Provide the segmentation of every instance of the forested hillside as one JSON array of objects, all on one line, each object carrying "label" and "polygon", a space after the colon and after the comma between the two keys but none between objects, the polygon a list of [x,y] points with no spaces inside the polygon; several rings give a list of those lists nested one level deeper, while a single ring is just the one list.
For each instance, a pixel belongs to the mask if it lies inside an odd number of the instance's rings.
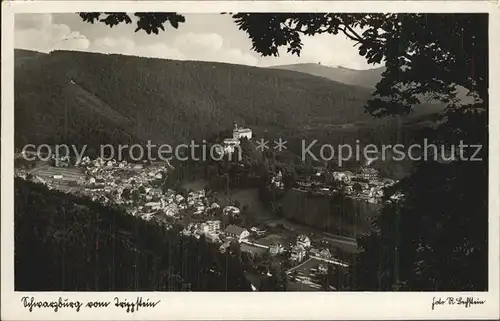
[{"label": "forested hillside", "polygon": [[201,139],[232,126],[233,121],[249,126],[256,132],[267,130],[300,130],[311,125],[330,125],[373,120],[362,108],[370,95],[370,90],[333,82],[322,78],[295,72],[209,62],[180,61],[78,52],[53,52],[49,54],[42,54],[16,50],[15,90],[16,134],[16,144],[61,142],[94,144],[145,141],[149,139],[157,143],[173,143],[194,139]]},{"label": "forested hillside", "polygon": [[243,291],[250,290],[250,286],[244,276],[240,260],[230,254],[219,254],[214,246],[206,242],[203,237],[199,239],[179,236],[175,228],[168,231],[156,223],[143,220],[126,214],[118,209],[108,208],[84,198],[49,190],[44,186],[16,179],[15,186],[15,290],[20,291],[200,291]]},{"label": "forested hillside", "polygon": [[342,83],[352,85],[373,89],[382,78],[382,74],[385,69],[385,67],[374,68],[365,70],[357,70],[341,67],[333,67],[310,63],[300,63],[302,64],[282,65],[269,67],[275,69],[290,70],[309,74],[325,78]]},{"label": "forested hillside", "polygon": [[[380,67],[362,70],[356,70],[343,67],[334,67],[311,63],[298,63],[300,64],[281,65],[268,67],[272,69],[289,70],[325,78],[339,83],[366,88],[373,91],[381,79],[386,67]],[[419,106],[415,109],[418,112],[428,113],[431,106],[434,111],[440,111],[442,108],[440,102],[434,99],[429,95],[421,95],[419,98],[421,102],[426,103]],[[461,86],[457,86],[458,97],[462,102],[464,104],[474,103],[474,98],[467,96],[468,90]]]}]

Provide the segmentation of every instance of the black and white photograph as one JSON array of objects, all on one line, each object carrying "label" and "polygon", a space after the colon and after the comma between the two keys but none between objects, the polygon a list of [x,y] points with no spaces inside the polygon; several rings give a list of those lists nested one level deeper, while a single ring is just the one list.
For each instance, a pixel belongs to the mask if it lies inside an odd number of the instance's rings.
[{"label": "black and white photograph", "polygon": [[[136,5],[134,12],[115,6],[114,12],[83,11],[65,12],[15,12],[13,19],[12,51],[13,91],[12,119],[7,119],[2,97],[2,208],[9,192],[13,199],[13,216],[12,283],[20,298],[17,309],[29,311],[32,318],[43,310],[55,311],[51,303],[33,293],[54,292],[60,293],[195,292],[288,292],[359,293],[432,292],[423,306],[430,312],[445,308],[459,314],[486,308],[498,314],[498,303],[481,296],[493,292],[498,300],[498,261],[493,272],[490,260],[498,260],[498,244],[490,244],[492,230],[498,234],[498,218],[492,219],[491,209],[498,196],[490,191],[493,167],[490,156],[499,150],[491,147],[493,110],[490,101],[493,72],[491,14],[484,12],[410,12],[366,12],[279,10],[266,12],[219,7],[210,12],[171,11],[166,3],[162,13]],[[161,301],[132,295],[132,311],[152,309]],[[58,309],[74,312],[76,306],[59,298]],[[12,178],[5,179],[7,164],[13,164]],[[118,307],[120,298],[112,296],[107,300]],[[12,130],[10,139],[4,136],[7,124]],[[296,298],[288,304],[300,305]]]}]

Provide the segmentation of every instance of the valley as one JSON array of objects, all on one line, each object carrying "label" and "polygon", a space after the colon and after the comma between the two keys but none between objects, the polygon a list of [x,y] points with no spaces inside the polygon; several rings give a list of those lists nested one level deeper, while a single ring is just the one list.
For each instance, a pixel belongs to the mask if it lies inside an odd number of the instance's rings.
[{"label": "valley", "polygon": [[[411,162],[386,160],[373,162],[373,169],[380,173],[380,180],[362,181],[362,190],[353,192],[351,179],[361,178],[364,159],[348,161],[343,169],[335,165],[336,161],[305,163],[299,159],[301,144],[306,140],[316,140],[321,144],[379,144],[408,143],[415,140],[419,131],[443,109],[440,105],[421,105],[417,113],[390,119],[375,119],[363,111],[373,89],[365,83],[373,80],[374,72],[357,73],[356,77],[367,77],[366,81],[355,81],[354,76],[332,78],[290,70],[251,67],[210,62],[178,61],[91,53],[58,51],[46,54],[17,50],[16,55],[16,106],[15,143],[18,151],[26,144],[56,146],[63,143],[86,148],[84,159],[63,168],[39,163],[29,170],[19,169],[18,177],[44,185],[51,189],[88,198],[105,206],[117,206],[129,215],[159,224],[167,230],[182,229],[180,233],[187,237],[204,238],[223,252],[244,253],[247,279],[264,280],[271,269],[278,269],[295,275],[297,265],[324,269],[328,265],[348,266],[358,250],[357,238],[371,231],[371,222],[378,214],[383,188],[402,178],[411,170]],[[220,143],[235,134],[229,129],[234,122],[251,128],[249,140],[242,142],[245,157],[243,162],[194,161],[151,164],[147,161],[105,160],[98,155],[103,144],[109,145],[182,144],[197,142]],[[258,137],[272,141],[285,136],[288,150],[281,152],[263,152],[256,149]],[[316,277],[288,283],[291,289],[322,289]],[[240,242],[240,251],[233,248],[235,234],[248,230],[251,236]],[[298,240],[306,237],[310,246],[302,250]],[[231,208],[242,215],[232,216],[225,212]],[[334,185],[327,175],[336,175]],[[349,172],[347,181],[340,177]],[[383,183],[384,176],[392,183]]]}]

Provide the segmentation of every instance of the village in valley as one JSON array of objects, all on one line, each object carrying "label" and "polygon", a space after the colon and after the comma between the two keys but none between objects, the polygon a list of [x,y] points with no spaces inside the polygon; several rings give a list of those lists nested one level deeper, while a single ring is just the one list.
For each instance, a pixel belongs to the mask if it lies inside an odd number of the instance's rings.
[{"label": "village in valley", "polygon": [[[252,258],[248,275],[265,276],[271,273],[264,263],[281,265],[294,290],[324,290],[323,277],[335,270],[341,271],[349,265],[340,259],[336,248],[329,245],[333,238],[321,237],[322,233],[312,233],[310,229],[297,228],[296,224],[283,224],[283,220],[271,219],[258,221],[246,219],[249,206],[220,196],[218,192],[202,188],[197,190],[175,190],[164,183],[175,169],[167,162],[149,162],[139,163],[84,157],[80,161],[72,165],[68,156],[29,166],[16,166],[16,177],[45,185],[49,188],[88,197],[105,205],[117,205],[131,215],[150,221],[155,221],[168,229],[180,226],[182,235],[204,238],[218,247],[221,252],[231,251],[233,244],[239,245],[239,250]],[[382,203],[384,188],[394,184],[395,180],[380,178],[376,169],[364,166],[357,172],[347,171],[330,171],[324,168],[318,168],[315,174],[297,178],[292,187],[294,191],[327,196],[340,191],[344,197],[371,203]],[[223,147],[218,153],[233,154],[243,139],[247,142],[252,140],[252,130],[235,126],[233,136],[222,140]],[[285,187],[283,173],[279,170],[269,176],[268,189],[283,191]],[[333,242],[356,245],[355,239],[335,235]],[[326,290],[335,290],[338,285],[329,285]],[[19,152],[15,156],[21,160],[24,156]]]}]

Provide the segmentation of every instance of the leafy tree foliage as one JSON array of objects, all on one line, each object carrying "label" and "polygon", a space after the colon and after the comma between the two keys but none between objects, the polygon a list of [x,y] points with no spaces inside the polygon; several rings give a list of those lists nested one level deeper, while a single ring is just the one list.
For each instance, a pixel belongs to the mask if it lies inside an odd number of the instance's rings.
[{"label": "leafy tree foliage", "polygon": [[[375,224],[380,230],[359,240],[361,247],[365,250],[360,253],[355,271],[359,290],[389,290],[396,288],[407,290],[417,289],[428,291],[438,290],[449,291],[463,289],[480,291],[487,289],[488,260],[487,187],[487,168],[479,162],[453,162],[449,164],[422,163],[414,175],[404,180],[395,188],[399,192],[403,191],[405,195],[402,200],[390,202],[383,210]],[[432,173],[432,177],[427,176]]]},{"label": "leafy tree foliage", "polygon": [[[165,31],[164,23],[168,22],[173,28],[177,29],[180,23],[185,22],[185,18],[181,15],[174,13],[135,13],[134,15],[137,19],[137,27],[135,31],[143,30],[149,34],[153,33],[158,34],[160,30]],[[124,13],[100,13],[94,12],[92,13],[80,13],[80,17],[87,22],[93,23],[97,21],[101,22],[111,27],[115,26],[122,23],[131,24],[132,20],[128,14]]]},{"label": "leafy tree foliage", "polygon": [[362,191],[362,186],[358,183],[357,182],[353,184],[353,189],[354,191],[359,193],[360,192]]},{"label": "leafy tree foliage", "polygon": [[280,265],[275,265],[270,268],[271,275],[264,280],[261,286],[260,291],[286,291],[287,287],[287,278],[285,270]]},{"label": "leafy tree foliage", "polygon": [[330,291],[332,287],[337,288],[337,282],[335,273],[336,269],[333,265],[329,264],[327,267],[327,272],[318,276],[317,278],[319,283],[322,287],[324,291]]}]

